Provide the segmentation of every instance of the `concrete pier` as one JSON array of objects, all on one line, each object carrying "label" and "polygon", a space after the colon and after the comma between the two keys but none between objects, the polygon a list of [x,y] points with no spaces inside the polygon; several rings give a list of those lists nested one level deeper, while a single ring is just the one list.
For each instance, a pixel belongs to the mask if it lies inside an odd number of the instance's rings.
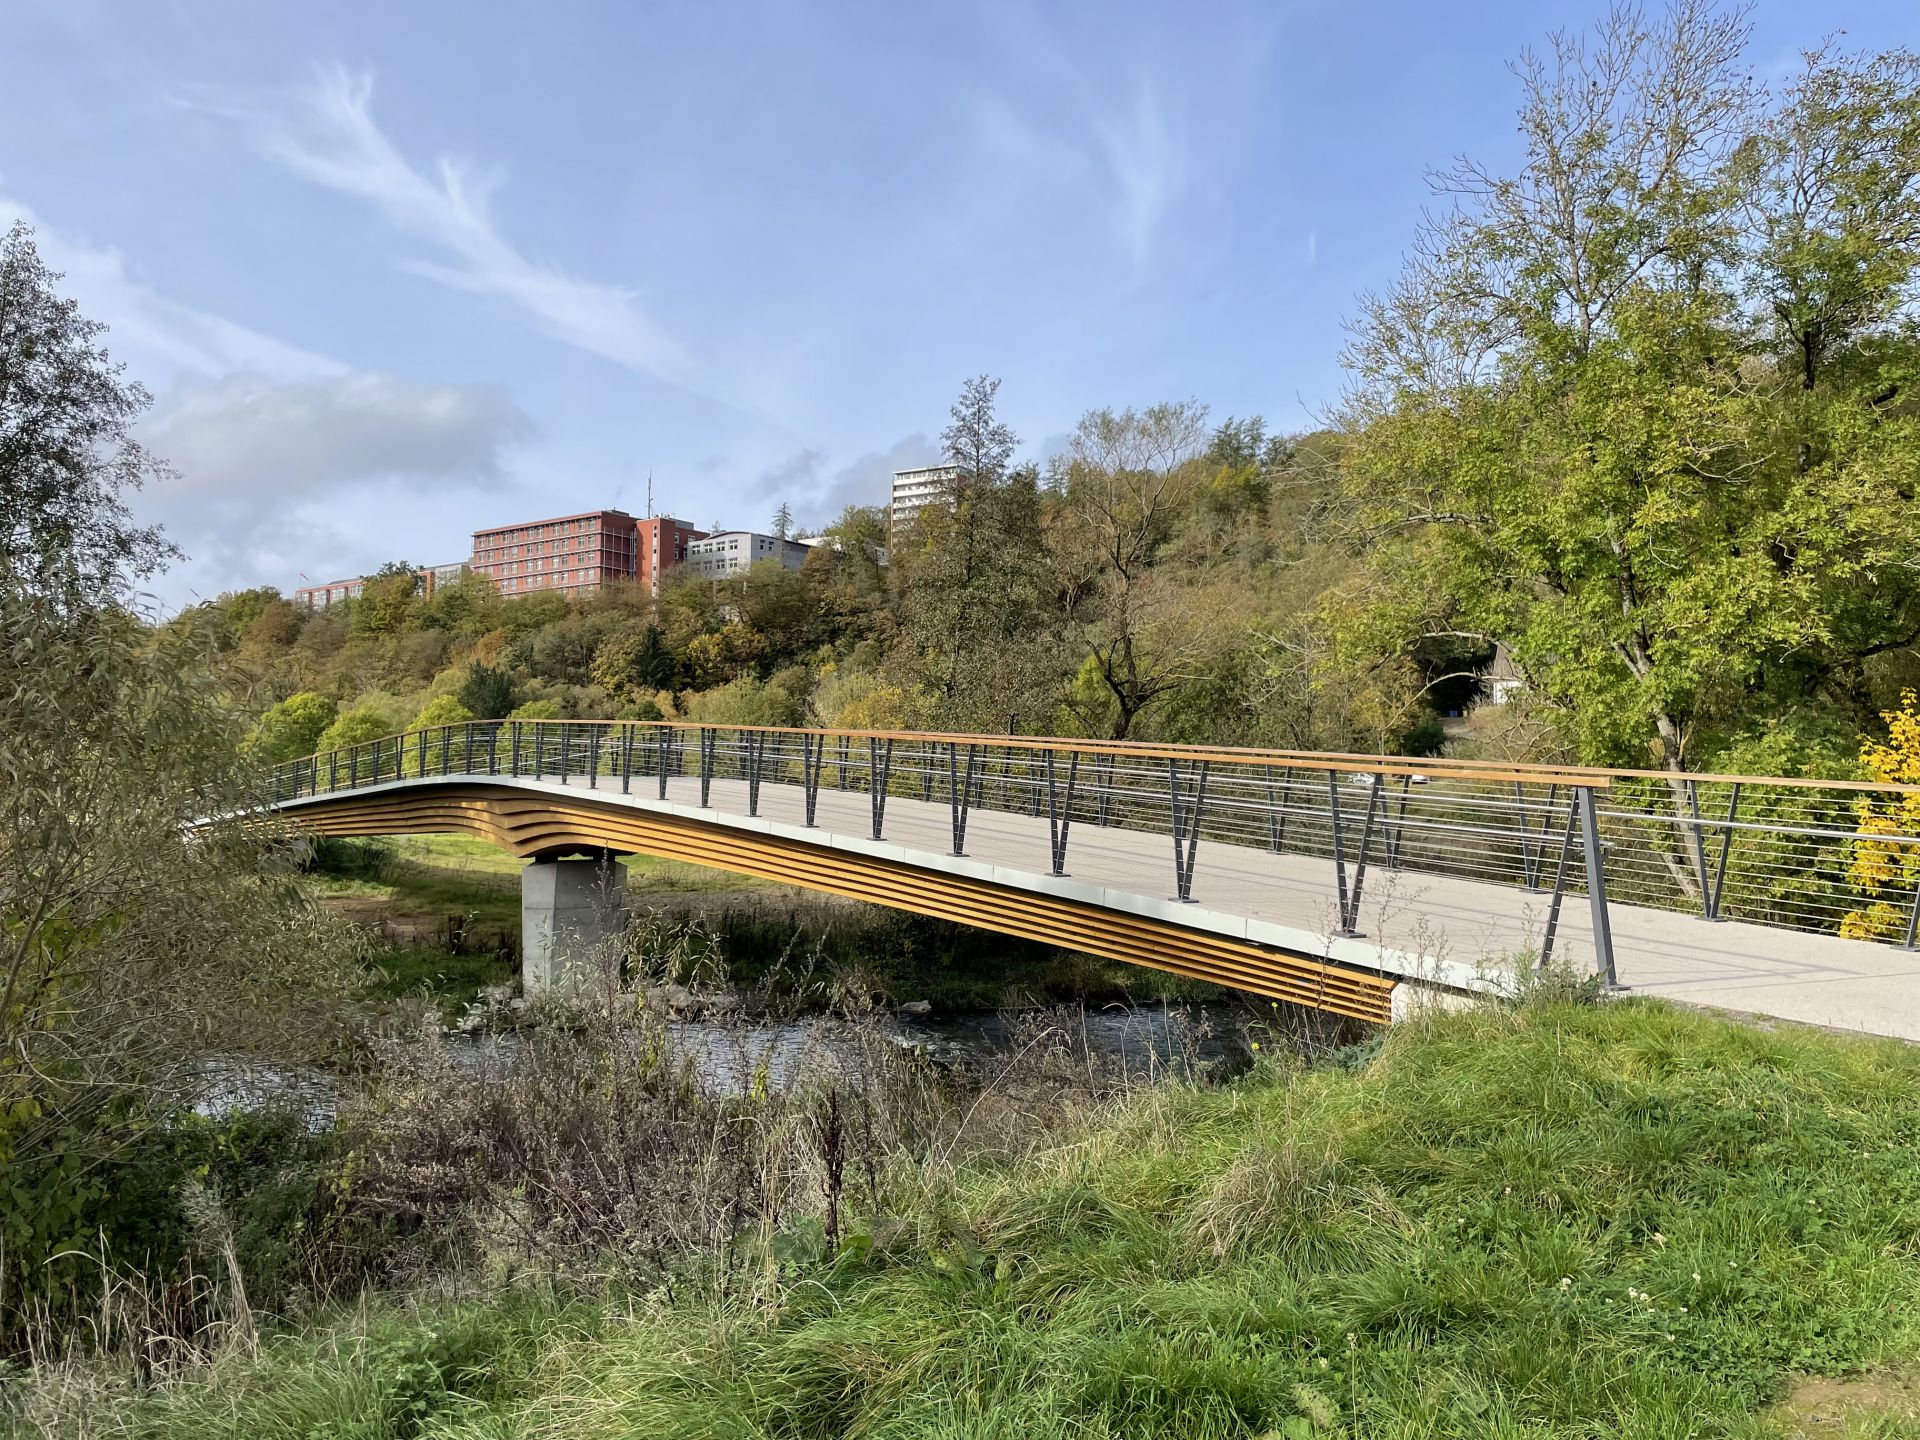
[{"label": "concrete pier", "polygon": [[522,870],[522,980],[525,993],[588,981],[599,965],[617,961],[618,943],[626,922],[626,871],[610,854],[597,857],[535,860]]}]

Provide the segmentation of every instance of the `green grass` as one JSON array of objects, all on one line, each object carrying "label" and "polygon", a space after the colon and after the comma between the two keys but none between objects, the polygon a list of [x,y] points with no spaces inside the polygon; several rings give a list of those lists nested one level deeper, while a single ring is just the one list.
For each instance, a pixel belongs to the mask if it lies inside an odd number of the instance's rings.
[{"label": "green grass", "polygon": [[[1840,1374],[1920,1354],[1920,1051],[1897,1044],[1737,1025],[1644,1002],[1477,1012],[1400,1028],[1364,1070],[1263,1071],[1227,1091],[1151,1091],[1082,1141],[1009,1170],[978,1170],[861,1235],[836,1258],[788,1265],[774,1303],[623,1297],[592,1317],[510,1301],[435,1316],[434,1326],[490,1336],[485,1365],[441,1365],[428,1386],[409,1363],[368,1371],[364,1319],[284,1339],[200,1382],[96,1416],[93,1433],[151,1436],[574,1437],[1248,1437],[1747,1437],[1791,1432],[1767,1409],[1797,1372]],[[1907,1421],[1869,1419],[1840,1434],[1907,1435]],[[389,1338],[428,1322],[385,1313],[372,1330]],[[413,1409],[395,1419],[391,1397],[404,1381]]]}]

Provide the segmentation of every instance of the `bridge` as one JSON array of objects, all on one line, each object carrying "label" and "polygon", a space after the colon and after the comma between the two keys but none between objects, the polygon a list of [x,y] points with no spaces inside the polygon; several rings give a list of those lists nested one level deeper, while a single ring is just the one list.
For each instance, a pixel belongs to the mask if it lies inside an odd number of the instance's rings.
[{"label": "bridge", "polygon": [[529,987],[554,983],[618,922],[625,872],[607,858],[631,853],[671,858],[973,925],[1379,1023],[1423,1001],[1510,992],[1531,972],[1550,965],[1616,988],[1803,1022],[1920,1039],[1920,840],[1901,819],[1915,786],[1028,737],[640,722],[502,720],[420,729],[278,766],[266,805],[300,831],[329,837],[453,833],[482,837],[523,857],[523,969]]}]

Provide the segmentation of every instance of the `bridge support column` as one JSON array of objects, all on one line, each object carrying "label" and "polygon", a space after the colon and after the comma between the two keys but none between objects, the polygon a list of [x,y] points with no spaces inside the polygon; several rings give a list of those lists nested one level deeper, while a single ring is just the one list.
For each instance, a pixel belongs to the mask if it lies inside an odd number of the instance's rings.
[{"label": "bridge support column", "polygon": [[584,984],[599,965],[614,961],[625,922],[626,871],[608,852],[597,857],[535,860],[522,870],[522,985],[527,994],[557,986]]}]

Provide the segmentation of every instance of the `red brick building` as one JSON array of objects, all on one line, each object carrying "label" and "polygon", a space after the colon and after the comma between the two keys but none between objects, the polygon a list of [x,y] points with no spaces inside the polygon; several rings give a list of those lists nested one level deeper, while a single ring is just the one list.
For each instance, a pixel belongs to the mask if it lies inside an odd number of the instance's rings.
[{"label": "red brick building", "polygon": [[667,517],[652,517],[636,521],[636,579],[654,595],[658,595],[661,576],[665,571],[686,560],[690,541],[705,538],[706,532],[692,528],[684,522]]},{"label": "red brick building", "polygon": [[612,580],[635,579],[657,594],[659,573],[685,557],[686,545],[703,534],[674,519],[662,518],[638,519],[620,510],[603,510],[475,531],[473,537],[472,570],[490,576],[503,596],[514,596],[549,589],[570,595],[594,590]]}]

